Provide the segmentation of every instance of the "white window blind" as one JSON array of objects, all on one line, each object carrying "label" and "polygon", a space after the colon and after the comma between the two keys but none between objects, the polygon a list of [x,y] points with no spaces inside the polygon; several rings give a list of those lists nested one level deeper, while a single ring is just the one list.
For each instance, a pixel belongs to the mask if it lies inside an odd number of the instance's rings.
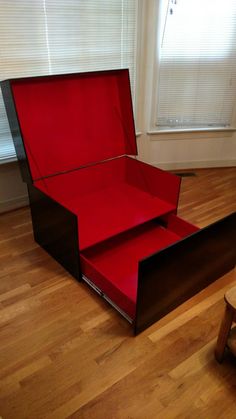
[{"label": "white window blind", "polygon": [[159,53],[159,71],[156,125],[161,129],[228,127],[231,125],[236,96],[236,0],[168,0],[162,10],[162,22],[161,47]]},{"label": "white window blind", "polygon": [[[24,76],[53,74],[122,68],[129,68],[133,95],[135,90],[136,46],[137,11],[137,0],[13,0],[9,1],[3,0],[0,4],[0,80]],[[5,161],[15,156],[15,153],[1,94],[0,95],[0,161]]]}]

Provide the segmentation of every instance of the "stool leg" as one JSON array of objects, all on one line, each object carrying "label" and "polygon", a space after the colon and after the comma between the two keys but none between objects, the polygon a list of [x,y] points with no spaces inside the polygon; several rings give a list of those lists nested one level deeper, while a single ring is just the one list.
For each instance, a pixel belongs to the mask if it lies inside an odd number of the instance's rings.
[{"label": "stool leg", "polygon": [[232,310],[232,308],[227,305],[226,306],[224,316],[222,320],[220,328],[215,351],[215,357],[216,359],[220,364],[223,360],[224,352],[228,337],[230,331],[234,316],[234,310]]}]

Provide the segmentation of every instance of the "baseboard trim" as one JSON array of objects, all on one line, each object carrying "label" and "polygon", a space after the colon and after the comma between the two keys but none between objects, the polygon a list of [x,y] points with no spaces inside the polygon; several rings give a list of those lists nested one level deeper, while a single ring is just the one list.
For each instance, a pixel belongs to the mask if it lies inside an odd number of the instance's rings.
[{"label": "baseboard trim", "polygon": [[18,197],[3,201],[0,201],[0,213],[8,212],[9,211],[29,205],[28,195],[24,195]]},{"label": "baseboard trim", "polygon": [[215,168],[232,167],[236,167],[236,160],[234,159],[232,160],[215,160],[193,161],[171,162],[151,162],[151,164],[165,170],[171,170],[188,169],[209,168]]}]

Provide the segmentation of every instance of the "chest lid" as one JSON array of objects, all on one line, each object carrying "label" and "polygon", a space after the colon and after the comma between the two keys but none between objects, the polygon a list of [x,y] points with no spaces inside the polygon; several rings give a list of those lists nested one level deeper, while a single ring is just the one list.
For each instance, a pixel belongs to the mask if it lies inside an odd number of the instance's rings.
[{"label": "chest lid", "polygon": [[[8,90],[6,105],[10,126],[14,139],[14,133],[16,138],[15,144],[20,141],[22,146],[25,150],[31,177],[34,180],[61,173],[111,158],[127,154],[132,155],[137,154],[137,150],[130,89],[129,75],[128,70],[112,70],[99,72],[68,74],[52,76],[42,76],[8,80],[10,86]],[[12,101],[10,108],[15,107],[16,117],[12,124],[9,108],[9,101]],[[16,136],[16,120],[18,124],[18,132]]]}]

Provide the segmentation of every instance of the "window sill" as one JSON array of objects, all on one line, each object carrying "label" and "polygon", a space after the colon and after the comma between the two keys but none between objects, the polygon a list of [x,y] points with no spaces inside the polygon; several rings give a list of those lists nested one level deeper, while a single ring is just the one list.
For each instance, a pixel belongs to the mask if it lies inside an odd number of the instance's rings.
[{"label": "window sill", "polygon": [[230,127],[226,128],[222,127],[217,127],[215,128],[200,128],[172,129],[165,129],[161,130],[155,129],[147,131],[147,134],[150,135],[170,134],[175,134],[190,133],[207,132],[205,133],[212,132],[232,132],[236,131],[236,127]]},{"label": "window sill", "polygon": [[12,157],[3,158],[1,159],[0,157],[0,165],[9,163],[17,161],[17,157],[15,156],[10,156]]},{"label": "window sill", "polygon": [[236,130],[235,126],[228,128],[201,128],[197,129],[167,130],[155,130],[155,129],[147,131],[147,135],[150,135],[150,141],[157,141],[180,140],[193,140],[210,139],[215,140],[213,139],[231,138]]}]

